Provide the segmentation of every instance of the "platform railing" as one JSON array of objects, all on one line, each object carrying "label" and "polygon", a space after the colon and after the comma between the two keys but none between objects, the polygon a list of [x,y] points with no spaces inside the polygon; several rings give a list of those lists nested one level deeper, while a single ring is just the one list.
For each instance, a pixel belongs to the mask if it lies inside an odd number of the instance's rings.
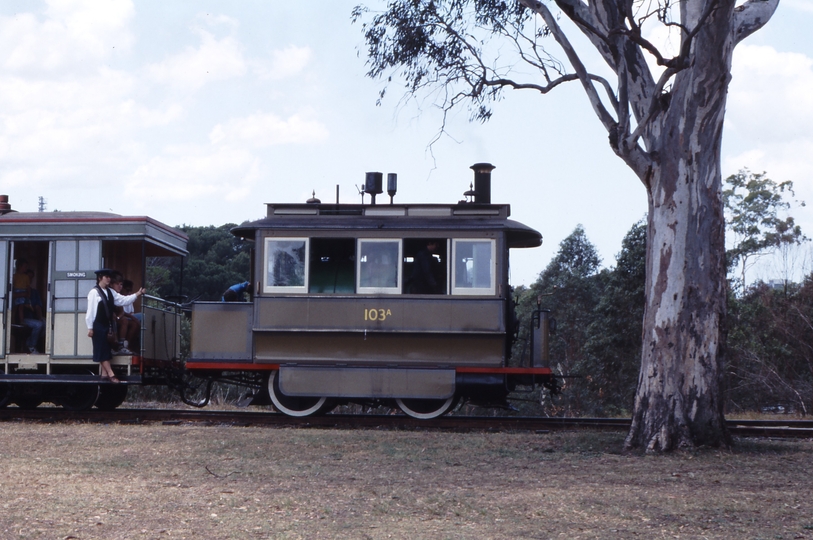
[{"label": "platform railing", "polygon": [[181,349],[181,327],[182,305],[157,297],[144,294],[143,298],[140,354],[144,359],[162,361],[180,361]]}]

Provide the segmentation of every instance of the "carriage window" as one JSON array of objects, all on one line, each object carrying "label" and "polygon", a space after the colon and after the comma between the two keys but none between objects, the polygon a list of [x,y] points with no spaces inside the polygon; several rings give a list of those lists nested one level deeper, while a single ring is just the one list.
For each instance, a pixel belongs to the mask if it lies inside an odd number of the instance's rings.
[{"label": "carriage window", "polygon": [[495,293],[495,241],[487,239],[478,239],[474,240],[453,240],[453,272],[454,278],[452,294],[467,295],[491,295]]},{"label": "carriage window", "polygon": [[353,294],[355,290],[355,239],[349,238],[313,238],[310,242],[309,293],[322,294]]},{"label": "carriage window", "polygon": [[263,288],[265,293],[282,292],[296,292],[303,293],[307,292],[308,252],[308,238],[265,238],[265,257],[264,271],[265,281]]},{"label": "carriage window", "polygon": [[[59,241],[55,242],[55,271],[69,271],[77,269],[76,252],[76,242],[71,240],[69,241]],[[95,269],[96,263],[90,267]]]},{"label": "carriage window", "polygon": [[400,271],[401,251],[401,240],[359,239],[358,244],[358,259],[357,266],[358,284],[357,291],[361,294],[381,293],[386,294],[400,294],[402,278]]},{"label": "carriage window", "polygon": [[78,269],[95,269],[99,263],[100,257],[100,242],[95,240],[91,241],[78,241],[79,252],[79,256],[78,260],[79,264]]},{"label": "carriage window", "polygon": [[68,280],[55,280],[53,289],[54,293],[54,311],[76,311],[76,302],[77,298],[76,285],[76,280],[70,279]]}]

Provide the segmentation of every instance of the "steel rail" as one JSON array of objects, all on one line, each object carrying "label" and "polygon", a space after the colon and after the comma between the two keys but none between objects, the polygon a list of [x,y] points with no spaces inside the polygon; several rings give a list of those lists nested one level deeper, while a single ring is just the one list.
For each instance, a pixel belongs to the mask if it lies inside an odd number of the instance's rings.
[{"label": "steel rail", "polygon": [[[400,414],[383,415],[343,414],[332,414],[302,418],[294,418],[271,412],[167,409],[119,409],[112,411],[69,411],[56,407],[42,407],[30,410],[10,407],[0,410],[0,421],[45,421],[49,422],[148,423],[161,422],[168,425],[192,424],[264,426],[310,428],[353,429],[446,430],[451,431],[531,431],[542,432],[573,429],[624,431],[630,428],[630,419],[584,418],[496,417],[450,415],[430,420],[419,420]],[[727,426],[732,435],[748,437],[813,438],[813,420],[727,420]]]}]

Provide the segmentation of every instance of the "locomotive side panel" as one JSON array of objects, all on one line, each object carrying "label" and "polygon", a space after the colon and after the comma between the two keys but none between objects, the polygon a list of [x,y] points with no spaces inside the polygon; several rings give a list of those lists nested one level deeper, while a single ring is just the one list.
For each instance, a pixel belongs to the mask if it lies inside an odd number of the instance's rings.
[{"label": "locomotive side panel", "polygon": [[253,305],[249,303],[233,303],[197,302],[193,304],[192,319],[192,327],[190,351],[190,361],[207,361],[211,360],[226,361],[250,361],[252,357],[252,335]]},{"label": "locomotive side panel", "polygon": [[454,395],[456,374],[454,370],[444,369],[404,369],[390,368],[386,369],[299,367],[280,367],[280,389],[288,396],[309,396],[315,394],[335,398],[369,398],[446,399]]},{"label": "locomotive side panel", "polygon": [[393,366],[451,366],[455,365],[480,366],[501,366],[504,361],[504,335],[493,335],[481,334],[401,333],[327,332],[320,333],[282,332],[257,332],[255,336],[256,358],[257,363],[300,364],[375,365],[384,367]]},{"label": "locomotive side panel", "polygon": [[440,297],[409,298],[394,296],[382,297],[333,297],[329,298],[311,297],[257,297],[257,322],[255,330],[260,331],[286,330],[291,331],[364,331],[387,332],[505,333],[505,302],[499,298],[459,298],[447,296]]}]

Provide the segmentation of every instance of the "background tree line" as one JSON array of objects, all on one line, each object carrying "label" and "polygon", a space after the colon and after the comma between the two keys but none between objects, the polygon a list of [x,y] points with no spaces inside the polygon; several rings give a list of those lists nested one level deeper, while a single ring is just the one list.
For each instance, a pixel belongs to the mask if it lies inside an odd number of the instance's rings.
[{"label": "background tree line", "polygon": [[188,255],[182,262],[175,258],[156,258],[150,261],[148,273],[148,287],[164,298],[172,298],[182,296],[184,302],[199,301],[219,301],[227,288],[234,284],[249,280],[252,244],[234,236],[229,232],[237,224],[226,224],[217,227],[213,226],[196,227],[184,225],[175,227],[189,236],[187,247]]},{"label": "background tree line", "polygon": [[[610,416],[631,414],[640,366],[643,312],[645,303],[646,219],[641,219],[628,230],[613,266],[606,269],[581,224],[559,244],[559,251],[529,287],[520,286],[513,292],[521,325],[513,351],[514,363],[527,356],[527,324],[539,298],[558,323],[551,344],[552,368],[565,379],[563,392],[555,398],[538,394],[528,399],[526,407],[554,415]],[[775,183],[765,175],[744,170],[726,179],[724,196],[731,249],[727,253],[729,272],[726,366],[726,400],[728,412],[768,410],[807,413],[813,409],[813,274],[809,273],[799,282],[784,280],[779,287],[761,282],[746,284],[746,273],[760,256],[806,242],[805,236],[787,213],[791,206],[785,199],[793,194],[791,182]],[[177,227],[189,236],[188,256],[183,263],[183,283],[178,259],[153,259],[149,272],[149,288],[166,298],[182,295],[188,300],[219,300],[228,286],[249,279],[252,245],[230,234],[233,223],[215,227]]]},{"label": "background tree line", "polygon": [[[727,336],[725,400],[727,412],[762,411],[808,413],[813,407],[813,273],[808,272],[797,282],[789,278],[792,274],[787,253],[808,240],[789,214],[793,189],[792,182],[775,183],[764,174],[745,170],[726,178],[724,196],[727,222],[729,279],[727,316],[724,329]],[[642,219],[627,232],[613,267],[602,269],[599,255],[581,225],[560,243],[558,252],[531,286],[514,291],[519,317],[527,322],[541,294],[543,307],[549,307],[557,321],[557,331],[551,342],[552,366],[558,374],[566,376],[562,395],[544,404],[551,414],[595,416],[630,415],[640,368],[645,287],[646,225]],[[783,279],[747,284],[746,273],[761,256],[779,253],[782,264],[778,271]],[[514,352],[515,358],[523,354],[522,344],[527,330],[522,329]]]}]

